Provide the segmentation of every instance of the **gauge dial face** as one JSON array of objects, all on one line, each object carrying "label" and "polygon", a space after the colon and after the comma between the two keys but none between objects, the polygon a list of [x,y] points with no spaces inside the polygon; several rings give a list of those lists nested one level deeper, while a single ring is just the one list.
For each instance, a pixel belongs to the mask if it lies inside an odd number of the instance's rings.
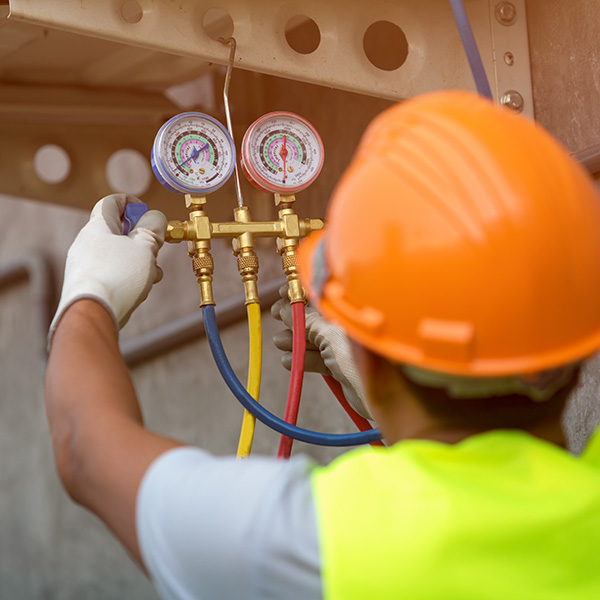
[{"label": "gauge dial face", "polygon": [[163,125],[155,138],[152,151],[152,167],[159,181],[169,190],[178,193],[209,193],[221,187],[231,175],[235,164],[235,149],[232,139],[223,125],[209,115],[195,112],[178,114]]},{"label": "gauge dial face", "polygon": [[242,142],[242,165],[244,172],[251,183],[263,191],[287,194],[295,193],[309,186],[319,174],[323,166],[324,150],[320,136],[314,127],[302,117],[290,112],[276,112],[265,115],[253,123],[247,131]]}]

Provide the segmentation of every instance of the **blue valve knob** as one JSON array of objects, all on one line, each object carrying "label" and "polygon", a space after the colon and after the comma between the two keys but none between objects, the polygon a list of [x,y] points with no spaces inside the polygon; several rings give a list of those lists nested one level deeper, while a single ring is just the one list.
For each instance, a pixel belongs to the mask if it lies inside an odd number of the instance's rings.
[{"label": "blue valve knob", "polygon": [[148,210],[147,204],[143,203],[128,203],[125,207],[123,219],[122,230],[123,235],[128,235],[133,229],[143,214],[145,214]]}]

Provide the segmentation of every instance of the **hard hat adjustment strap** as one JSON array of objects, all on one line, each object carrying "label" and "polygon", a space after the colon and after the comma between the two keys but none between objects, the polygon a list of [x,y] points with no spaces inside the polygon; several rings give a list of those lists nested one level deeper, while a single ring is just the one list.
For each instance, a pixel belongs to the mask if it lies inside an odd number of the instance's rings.
[{"label": "hard hat adjustment strap", "polygon": [[326,248],[325,244],[326,240],[326,236],[324,234],[319,241],[314,251],[313,258],[312,287],[318,298],[320,300],[323,294],[325,285],[330,278],[330,272],[326,260],[325,252]]},{"label": "hard hat adjustment strap", "polygon": [[441,373],[406,364],[400,365],[402,373],[411,381],[422,386],[445,390],[450,397],[459,399],[480,398],[517,394],[528,397],[535,402],[544,402],[553,397],[558,391],[569,383],[580,363],[572,363],[567,365],[532,375],[519,375],[500,377],[471,377]]}]

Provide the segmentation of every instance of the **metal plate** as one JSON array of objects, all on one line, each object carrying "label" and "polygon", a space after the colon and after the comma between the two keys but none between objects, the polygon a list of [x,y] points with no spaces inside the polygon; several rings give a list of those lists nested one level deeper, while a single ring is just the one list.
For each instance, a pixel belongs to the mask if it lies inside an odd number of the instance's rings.
[{"label": "metal plate", "polygon": [[[11,19],[218,64],[225,64],[229,50],[213,38],[221,31],[227,35],[229,22],[238,44],[236,67],[395,100],[439,88],[475,88],[447,0],[369,0],[294,0],[278,3],[267,0],[185,0],[157,2],[149,0],[10,0]],[[521,87],[528,78],[527,41],[523,0],[515,0],[520,15],[514,27],[499,27],[494,18],[495,2],[490,0],[467,0],[466,4],[480,49],[496,95],[502,94],[513,81]],[[364,34],[372,24],[381,21],[394,24],[402,30],[408,43],[408,55],[403,65],[392,71],[382,70],[371,63],[364,49]],[[292,48],[285,37],[295,19],[305,23],[311,18],[319,32],[320,40],[314,52],[303,55]],[[510,71],[501,65],[494,69],[494,57],[503,56],[509,46],[520,58]],[[89,68],[89,74],[97,79],[101,64]]]}]

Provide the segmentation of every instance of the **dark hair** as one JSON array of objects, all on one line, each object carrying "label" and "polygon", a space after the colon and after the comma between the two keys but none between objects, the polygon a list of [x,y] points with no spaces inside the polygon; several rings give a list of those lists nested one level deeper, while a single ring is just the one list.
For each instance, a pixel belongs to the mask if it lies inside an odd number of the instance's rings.
[{"label": "dark hair", "polygon": [[456,398],[449,396],[446,390],[424,386],[411,380],[403,374],[403,378],[409,389],[430,415],[438,418],[448,425],[467,427],[491,429],[513,428],[526,429],[547,419],[560,416],[564,408],[567,399],[579,380],[580,368],[574,371],[571,380],[549,399],[542,402],[532,400],[527,396],[515,394],[480,398]]}]

